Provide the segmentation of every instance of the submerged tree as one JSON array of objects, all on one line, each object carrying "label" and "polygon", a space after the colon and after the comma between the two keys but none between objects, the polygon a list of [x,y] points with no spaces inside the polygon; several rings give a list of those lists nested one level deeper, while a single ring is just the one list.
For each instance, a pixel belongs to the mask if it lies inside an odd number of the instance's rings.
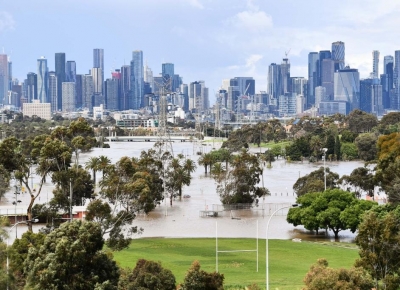
[{"label": "submerged tree", "polygon": [[229,163],[229,168],[227,169],[221,165],[216,165],[212,173],[214,178],[217,183],[217,191],[223,204],[250,203],[258,202],[258,198],[269,194],[269,191],[265,188],[258,186],[262,172],[262,168],[258,157],[249,153],[247,150],[243,150],[237,155],[235,155]]}]

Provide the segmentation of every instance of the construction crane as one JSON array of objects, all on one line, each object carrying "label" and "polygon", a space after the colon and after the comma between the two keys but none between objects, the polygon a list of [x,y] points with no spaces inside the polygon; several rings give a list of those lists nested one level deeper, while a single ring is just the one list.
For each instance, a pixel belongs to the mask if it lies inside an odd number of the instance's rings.
[{"label": "construction crane", "polygon": [[288,58],[288,56],[291,50],[291,48],[287,51],[285,51],[285,58]]}]

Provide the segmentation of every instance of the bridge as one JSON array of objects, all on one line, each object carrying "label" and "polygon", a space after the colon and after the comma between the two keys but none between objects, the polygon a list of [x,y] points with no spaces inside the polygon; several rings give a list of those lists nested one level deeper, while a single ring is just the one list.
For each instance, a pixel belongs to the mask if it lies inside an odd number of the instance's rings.
[{"label": "bridge", "polygon": [[[156,136],[110,136],[104,137],[105,141],[110,142],[156,142],[160,140],[160,136],[154,135]],[[197,139],[192,136],[178,136],[174,135],[176,136],[170,136],[169,139],[173,142],[190,142],[196,140],[194,139]]]}]

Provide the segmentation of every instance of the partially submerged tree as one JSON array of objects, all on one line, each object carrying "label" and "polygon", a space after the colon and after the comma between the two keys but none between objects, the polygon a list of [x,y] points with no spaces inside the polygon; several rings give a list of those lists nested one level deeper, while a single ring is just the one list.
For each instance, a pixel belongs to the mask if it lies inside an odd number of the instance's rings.
[{"label": "partially submerged tree", "polygon": [[[297,196],[301,196],[307,193],[324,191],[325,187],[325,182],[324,167],[320,167],[319,169],[314,171],[309,174],[299,178],[293,186],[293,189]],[[326,167],[326,189],[333,189],[338,187],[339,174],[331,172],[329,167]]]},{"label": "partially submerged tree", "polygon": [[303,225],[307,230],[317,231],[320,229],[332,230],[337,240],[340,231],[348,229],[355,233],[361,220],[361,217],[363,213],[373,207],[376,203],[369,201],[361,201],[357,199],[353,193],[337,189],[333,189],[322,192],[310,193],[301,196],[297,198],[297,203],[299,203],[301,207],[292,208],[290,209],[286,220],[296,226]]},{"label": "partially submerged tree", "polygon": [[262,172],[262,168],[258,157],[249,153],[247,150],[242,150],[240,154],[233,156],[232,160],[229,162],[229,166],[228,170],[219,164],[212,172],[214,178],[217,183],[217,191],[223,204],[251,203],[258,202],[258,198],[259,198],[269,194],[269,191],[265,188],[258,186]]}]

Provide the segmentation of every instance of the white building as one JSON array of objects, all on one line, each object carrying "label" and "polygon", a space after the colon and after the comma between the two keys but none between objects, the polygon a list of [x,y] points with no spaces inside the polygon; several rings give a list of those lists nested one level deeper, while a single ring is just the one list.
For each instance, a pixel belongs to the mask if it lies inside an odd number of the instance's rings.
[{"label": "white building", "polygon": [[42,103],[41,104],[39,100],[33,100],[33,103],[24,103],[23,105],[23,109],[22,111],[24,116],[30,116],[28,117],[37,116],[43,119],[50,120],[51,120],[51,104],[49,103]]},{"label": "white building", "polygon": [[73,112],[75,109],[75,102],[76,96],[75,83],[73,82],[63,82],[62,85],[62,108],[64,112]]}]

